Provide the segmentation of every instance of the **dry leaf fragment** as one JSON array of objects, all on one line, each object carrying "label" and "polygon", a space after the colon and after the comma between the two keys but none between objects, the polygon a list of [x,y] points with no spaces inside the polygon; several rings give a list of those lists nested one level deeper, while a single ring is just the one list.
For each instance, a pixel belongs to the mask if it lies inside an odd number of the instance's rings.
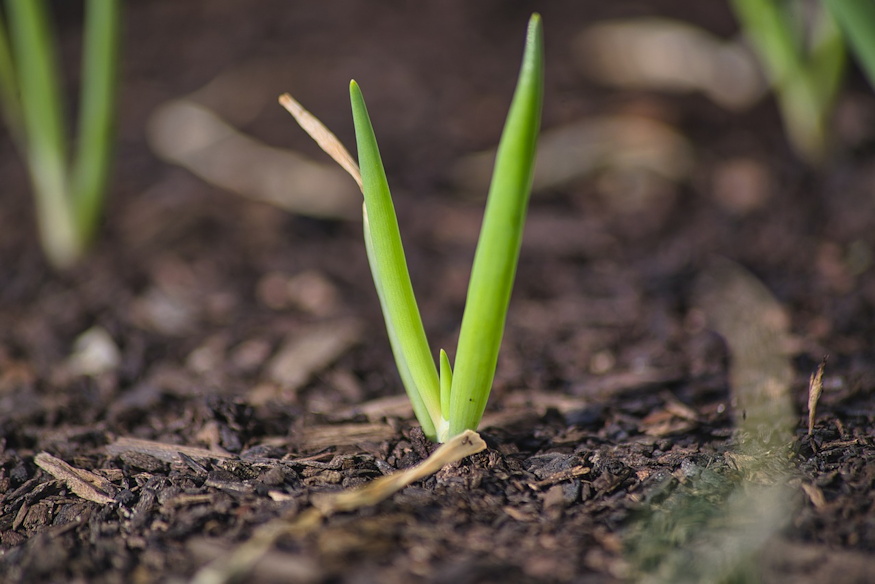
[{"label": "dry leaf fragment", "polygon": [[808,437],[813,433],[817,404],[822,392],[822,379],[827,359],[826,355],[815,372],[811,375],[810,379],[808,399]]},{"label": "dry leaf fragment", "polygon": [[353,158],[337,137],[317,118],[304,108],[287,92],[279,97],[279,102],[294,118],[298,123],[323,150],[345,170],[349,173],[362,190],[362,184],[361,174],[357,164]]},{"label": "dry leaf fragment", "polygon": [[[672,126],[659,120],[631,114],[616,114],[587,119],[543,132],[540,137],[533,179],[533,192],[538,192],[571,182],[584,176],[608,169],[618,172],[637,172],[671,182],[677,182],[687,177],[693,166],[693,150],[688,140]],[[454,181],[465,191],[473,193],[485,193],[490,181],[495,155],[495,149],[466,156],[457,163],[453,170]]]},{"label": "dry leaf fragment", "polygon": [[169,101],[158,108],[149,121],[147,136],[152,150],[163,159],[183,167],[208,182],[235,193],[280,207],[293,213],[322,218],[354,219],[358,214],[357,193],[336,168],[314,162],[296,152],[272,147],[238,131],[205,107],[186,99]]},{"label": "dry leaf fragment", "polygon": [[575,40],[573,48],[578,61],[583,69],[599,81],[625,88],[681,92],[700,91],[721,106],[731,110],[747,109],[767,91],[768,85],[758,66],[756,58],[744,43],[732,41],[726,41],[688,23],[669,19],[649,17],[645,18],[602,21],[584,30]]},{"label": "dry leaf fragment", "polygon": [[63,481],[71,491],[81,498],[101,504],[110,504],[115,502],[112,495],[117,491],[116,487],[106,479],[89,471],[71,466],[64,461],[45,452],[42,452],[36,456],[34,461],[39,467],[59,480]]}]

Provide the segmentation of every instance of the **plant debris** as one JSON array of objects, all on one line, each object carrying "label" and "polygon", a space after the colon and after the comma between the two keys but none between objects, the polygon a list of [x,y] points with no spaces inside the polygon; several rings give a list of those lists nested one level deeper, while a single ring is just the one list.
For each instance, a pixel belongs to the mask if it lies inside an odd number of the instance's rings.
[{"label": "plant debris", "polygon": [[826,364],[827,358],[824,357],[817,369],[811,376],[809,386],[807,407],[808,411],[808,435],[809,437],[813,434],[816,415],[817,405],[823,389],[823,376]]},{"label": "plant debris", "polygon": [[[54,274],[39,256],[26,177],[5,135],[0,137],[0,417],[0,573],[5,583],[88,582],[110,584],[190,581],[206,564],[228,557],[267,524],[307,513],[318,498],[361,487],[426,460],[436,447],[419,432],[394,370],[356,221],[308,219],[203,182],[193,173],[155,157],[142,132],[147,119],[163,104],[190,97],[260,143],[322,156],[305,135],[295,137],[275,96],[292,87],[347,144],[353,140],[343,89],[352,71],[366,70],[371,111],[400,193],[398,212],[423,317],[441,347],[453,345],[481,211],[452,188],[454,163],[491,146],[506,110],[505,91],[519,64],[503,60],[530,10],[495,1],[472,4],[458,0],[410,11],[384,3],[302,4],[294,11],[282,0],[263,0],[255,12],[229,0],[126,3],[127,27],[116,178],[95,252],[73,272]],[[815,173],[792,156],[774,106],[729,113],[700,96],[611,89],[582,76],[562,54],[588,26],[641,12],[640,5],[559,0],[542,5],[549,40],[545,132],[620,113],[659,120],[695,153],[677,182],[634,172],[597,171],[551,186],[533,196],[513,300],[489,408],[479,430],[488,448],[415,482],[375,505],[321,517],[310,531],[278,537],[252,568],[250,581],[325,584],[523,582],[609,584],[662,575],[721,549],[744,552],[729,539],[782,509],[773,529],[748,536],[762,551],[736,577],[803,584],[867,582],[875,571],[872,490],[875,479],[875,365],[871,344],[875,199],[871,194],[874,104],[869,87],[853,77],[839,105],[835,161]],[[669,1],[659,7],[725,39],[738,28],[726,11]],[[284,371],[288,389],[271,377],[273,361],[289,346],[305,347],[311,332],[339,338],[319,359],[303,358]],[[783,400],[780,430],[739,388],[772,378]],[[92,328],[107,333],[86,342],[102,356],[97,367],[70,371],[77,339]],[[825,354],[830,354],[810,435],[806,391]],[[56,19],[63,42],[78,42],[78,15],[62,9]],[[754,188],[749,201],[726,203],[724,189]],[[755,177],[724,176],[727,164],[740,159]],[[214,78],[225,88],[221,99],[204,94]],[[740,484],[760,500],[755,506],[736,494]],[[330,331],[335,324],[356,321],[350,335]],[[356,204],[360,199],[351,180],[339,175]],[[258,173],[257,156],[245,172]],[[714,256],[730,259],[723,271]]]}]

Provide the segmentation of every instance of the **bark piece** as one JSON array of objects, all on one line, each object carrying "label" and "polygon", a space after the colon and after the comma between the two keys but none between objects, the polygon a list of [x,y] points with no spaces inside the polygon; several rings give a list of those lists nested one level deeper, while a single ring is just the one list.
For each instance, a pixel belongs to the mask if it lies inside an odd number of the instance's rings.
[{"label": "bark piece", "polygon": [[115,502],[113,496],[117,492],[117,488],[105,478],[86,470],[74,467],[62,460],[44,452],[37,455],[34,461],[40,468],[66,484],[68,488],[81,498],[101,504],[111,504]]}]

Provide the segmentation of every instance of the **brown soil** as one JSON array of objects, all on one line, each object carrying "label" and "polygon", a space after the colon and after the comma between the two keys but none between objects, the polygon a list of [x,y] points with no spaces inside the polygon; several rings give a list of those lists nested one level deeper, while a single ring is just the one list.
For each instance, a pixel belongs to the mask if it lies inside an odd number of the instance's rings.
[{"label": "brown soil", "polygon": [[[5,582],[183,582],[277,516],[293,517],[310,506],[313,494],[354,486],[420,461],[431,452],[403,399],[366,263],[359,222],[307,219],[215,188],[152,155],[143,133],[149,116],[159,104],[196,90],[230,67],[255,63],[276,65],[276,76],[240,97],[263,104],[241,129],[261,140],[325,160],[274,99],[290,90],[349,145],[353,143],[345,86],[355,76],[365,91],[392,184],[415,286],[434,347],[453,348],[482,202],[461,197],[449,171],[457,160],[496,142],[515,77],[525,23],[532,9],[543,12],[548,58],[545,131],[608,114],[636,113],[662,120],[681,131],[693,146],[695,165],[677,182],[617,173],[592,174],[534,195],[499,371],[482,430],[490,449],[413,485],[375,507],[334,515],[309,532],[280,539],[249,581],[323,582],[521,582],[706,581],[699,557],[714,557],[715,540],[739,527],[721,513],[738,492],[771,485],[785,489],[785,511],[748,556],[725,571],[738,581],[867,582],[875,575],[875,391],[872,153],[875,99],[854,72],[840,104],[835,156],[817,172],[800,162],[787,147],[774,103],[767,98],[745,112],[729,113],[699,95],[623,92],[595,85],[573,64],[572,40],[596,19],[657,13],[687,19],[729,38],[736,29],[726,8],[708,3],[538,2],[314,3],[163,0],[127,3],[120,145],[105,227],[92,255],[73,272],[54,274],[40,257],[25,173],[8,139],[0,142],[0,515],[0,573]],[[750,473],[743,454],[750,440],[729,377],[738,357],[699,294],[702,278],[723,261],[727,257],[755,274],[790,317],[784,344],[764,348],[792,363],[793,437],[778,446],[779,471]],[[107,332],[121,359],[100,373],[84,375],[70,358],[77,338],[94,326]],[[765,177],[758,204],[738,206],[720,195],[720,180],[740,168],[742,177]],[[813,436],[807,438],[807,380],[829,354]],[[35,465],[41,451],[63,460],[86,487]],[[79,14],[60,14],[64,47],[76,47]],[[759,306],[740,306],[757,320]]]}]

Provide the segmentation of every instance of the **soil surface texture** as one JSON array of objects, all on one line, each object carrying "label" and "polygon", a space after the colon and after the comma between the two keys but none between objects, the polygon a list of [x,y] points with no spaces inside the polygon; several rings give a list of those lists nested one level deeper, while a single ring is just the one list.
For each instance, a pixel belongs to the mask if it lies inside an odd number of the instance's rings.
[{"label": "soil surface texture", "polygon": [[[817,166],[804,162],[789,145],[775,101],[766,90],[742,105],[728,105],[704,90],[612,81],[593,72],[592,26],[604,21],[640,22],[644,16],[678,19],[709,32],[714,43],[738,43],[738,24],[723,3],[451,0],[441,2],[127,1],[117,156],[103,227],[91,254],[71,271],[51,270],[39,247],[27,174],[6,133],[0,139],[0,582],[219,582],[231,576],[226,560],[270,524],[291,526],[270,541],[241,581],[326,583],[651,582],[874,582],[875,566],[875,95],[852,66],[837,102],[827,158]],[[366,260],[355,188],[275,101],[288,90],[355,151],[347,83],[356,78],[366,97],[395,199],[410,270],[432,347],[453,353],[485,194],[478,154],[496,145],[519,68],[526,22],[533,10],[543,14],[547,65],[542,151],[501,357],[481,433],[489,448],[447,467],[373,506],[302,521],[321,495],[360,485],[420,462],[436,449],[419,430],[398,378]],[[70,96],[77,86],[82,9],[54,3]],[[314,164],[334,182],[316,183],[317,203],[267,199],[272,177],[293,199]],[[821,393],[809,432],[809,383],[821,365]],[[221,137],[185,163],[180,152],[215,130]]]}]

